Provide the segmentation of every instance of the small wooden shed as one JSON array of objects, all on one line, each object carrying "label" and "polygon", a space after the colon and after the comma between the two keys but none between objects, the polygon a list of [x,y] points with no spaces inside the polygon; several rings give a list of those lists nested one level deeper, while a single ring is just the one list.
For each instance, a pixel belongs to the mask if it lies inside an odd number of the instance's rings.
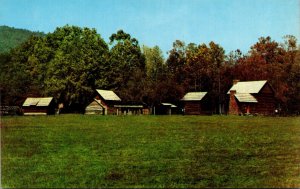
[{"label": "small wooden shed", "polygon": [[274,114],[276,105],[275,93],[273,89],[270,84],[266,80],[256,81],[245,81],[241,82],[238,80],[234,80],[233,85],[229,90],[227,94],[231,95],[230,96],[229,101],[229,114],[239,115],[244,114],[256,114],[269,115]]},{"label": "small wooden shed", "polygon": [[207,94],[207,92],[189,92],[181,99],[183,102],[184,110],[184,114],[191,115],[196,115],[205,114],[207,113],[206,109],[208,109],[204,106],[206,106],[205,102]]},{"label": "small wooden shed", "polygon": [[113,91],[109,90],[105,90],[97,89],[96,92],[96,96],[92,102],[87,106],[85,110],[85,114],[93,114],[110,115],[117,114],[117,109],[115,106],[115,105],[120,104],[121,100]]},{"label": "small wooden shed", "polygon": [[156,114],[161,115],[171,115],[175,113],[177,113],[177,106],[171,103],[162,103],[157,106],[156,107]]},{"label": "small wooden shed", "polygon": [[24,115],[48,115],[55,114],[55,105],[53,99],[53,97],[28,97],[23,104],[22,108],[23,110]]},{"label": "small wooden shed", "polygon": [[104,115],[105,113],[104,109],[105,111],[105,109],[103,105],[102,105],[100,100],[95,99],[86,107],[85,112],[85,114],[90,115],[96,114],[100,115]]}]

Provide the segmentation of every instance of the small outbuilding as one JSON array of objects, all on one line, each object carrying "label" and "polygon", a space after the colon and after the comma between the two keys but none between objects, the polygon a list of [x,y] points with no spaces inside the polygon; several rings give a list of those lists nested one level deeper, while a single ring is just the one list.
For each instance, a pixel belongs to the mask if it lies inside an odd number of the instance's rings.
[{"label": "small outbuilding", "polygon": [[229,114],[237,115],[248,114],[254,114],[269,115],[274,114],[276,105],[275,93],[273,89],[270,84],[266,80],[256,81],[245,81],[241,82],[238,80],[233,80],[233,86],[229,90],[227,94],[231,95],[230,96],[229,101]]},{"label": "small outbuilding", "polygon": [[23,110],[24,115],[48,115],[55,114],[55,105],[53,99],[53,97],[28,97],[23,104],[22,108]]},{"label": "small outbuilding", "polygon": [[117,109],[115,106],[115,105],[120,104],[121,100],[113,91],[109,90],[103,90],[97,89],[96,92],[96,96],[92,102],[86,107],[85,112],[87,114],[93,114],[110,115],[117,114]]},{"label": "small outbuilding", "polygon": [[104,109],[105,111],[105,109],[103,105],[102,105],[100,100],[97,100],[96,98],[86,107],[85,112],[85,114],[90,115],[96,114],[99,115],[104,115],[105,113]]},{"label": "small outbuilding", "polygon": [[183,103],[184,111],[183,109],[184,114],[190,115],[194,115],[207,114],[207,104],[205,103],[207,94],[207,92],[188,92],[181,100]]},{"label": "small outbuilding", "polygon": [[178,112],[177,110],[177,106],[171,103],[162,103],[157,106],[156,107],[156,114],[161,115],[170,115],[174,114]]}]

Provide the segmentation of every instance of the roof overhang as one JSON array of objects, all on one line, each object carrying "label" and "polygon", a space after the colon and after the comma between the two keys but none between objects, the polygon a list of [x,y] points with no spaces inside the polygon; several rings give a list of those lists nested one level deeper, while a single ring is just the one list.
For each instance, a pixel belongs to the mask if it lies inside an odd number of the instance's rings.
[{"label": "roof overhang", "polygon": [[200,101],[204,98],[207,93],[208,92],[190,92],[188,93],[180,100],[185,101]]},{"label": "roof overhang", "polygon": [[234,94],[237,99],[239,102],[254,103],[258,103],[257,99],[255,97],[248,93],[237,93],[235,94]]}]

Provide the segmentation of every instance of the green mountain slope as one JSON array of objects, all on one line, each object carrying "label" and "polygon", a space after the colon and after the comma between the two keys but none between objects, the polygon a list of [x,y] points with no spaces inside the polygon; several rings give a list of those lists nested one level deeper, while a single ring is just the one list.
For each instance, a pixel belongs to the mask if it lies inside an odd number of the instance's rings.
[{"label": "green mountain slope", "polygon": [[41,32],[33,32],[28,30],[22,29],[17,29],[12,27],[6,26],[0,26],[0,53],[7,52],[11,49],[14,48],[25,41],[31,36],[33,35],[38,36],[44,36],[45,34]]}]

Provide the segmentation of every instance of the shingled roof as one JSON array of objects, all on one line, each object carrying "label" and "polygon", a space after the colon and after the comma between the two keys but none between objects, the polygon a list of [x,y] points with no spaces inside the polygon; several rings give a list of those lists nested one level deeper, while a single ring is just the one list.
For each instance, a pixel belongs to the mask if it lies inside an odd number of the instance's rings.
[{"label": "shingled roof", "polygon": [[237,94],[238,93],[247,93],[256,94],[260,92],[260,91],[264,86],[267,82],[267,80],[263,80],[261,81],[249,81],[237,82],[236,84],[231,87],[227,94],[231,94],[230,93],[231,90],[235,90]]},{"label": "shingled roof", "polygon": [[98,89],[96,90],[99,95],[105,100],[114,101],[121,101],[121,100],[113,91],[109,90],[102,90]]},{"label": "shingled roof", "polygon": [[187,93],[181,100],[184,101],[201,101],[203,98],[207,93],[208,92],[191,92]]},{"label": "shingled roof", "polygon": [[239,102],[249,102],[256,103],[258,102],[255,97],[248,93],[238,93],[236,94],[235,95],[235,96]]},{"label": "shingled roof", "polygon": [[28,97],[23,104],[23,106],[49,106],[49,105],[53,99],[53,97]]}]

